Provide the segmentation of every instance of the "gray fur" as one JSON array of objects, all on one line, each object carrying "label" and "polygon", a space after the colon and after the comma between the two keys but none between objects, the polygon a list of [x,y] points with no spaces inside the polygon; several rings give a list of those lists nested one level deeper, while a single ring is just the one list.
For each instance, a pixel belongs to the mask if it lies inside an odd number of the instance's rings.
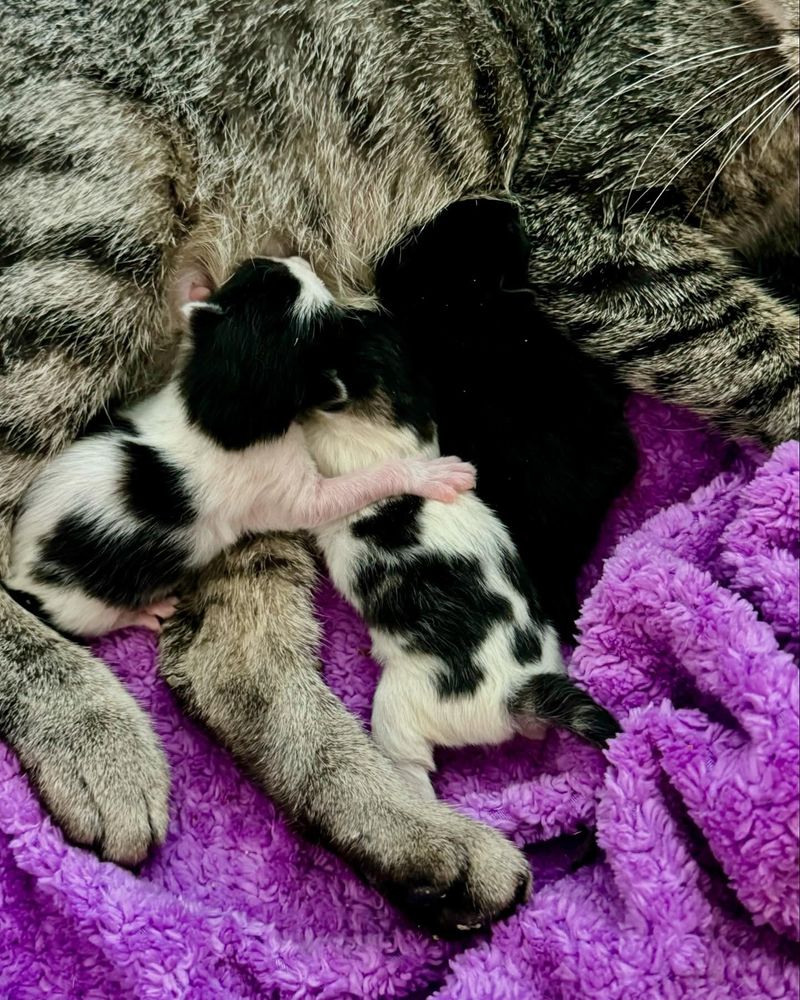
[{"label": "gray fur", "polygon": [[[725,132],[682,172],[674,197],[644,219],[642,204],[626,204],[633,177],[660,132],[730,70],[777,71],[796,56],[796,36],[785,33],[785,9],[773,0],[617,0],[420,0],[402,5],[383,0],[134,3],[130,0],[5,0],[0,11],[0,576],[5,571],[10,518],[38,463],[68,443],[91,416],[118,399],[132,399],[163,381],[178,340],[172,283],[182,266],[200,267],[217,284],[247,255],[301,252],[343,301],[360,302],[370,294],[371,265],[382,251],[459,195],[511,189],[520,200],[533,241],[532,278],[550,312],[636,386],[691,405],[729,429],[779,440],[797,432],[796,312],[741,272],[731,247],[747,258],[774,247],[772,219],[788,217],[783,240],[796,250],[796,115],[790,114],[763,153],[763,128],[720,177],[701,225],[683,210],[712,178],[733,134]],[[200,582],[195,607],[222,600],[227,611],[224,629],[187,613],[165,637],[165,670],[200,714],[296,817],[320,829],[335,846],[407,905],[415,858],[426,884],[451,887],[464,874],[463,903],[430,903],[428,923],[448,927],[459,908],[482,920],[502,912],[524,890],[523,859],[498,836],[437,806],[406,800],[381,757],[318,678],[304,549],[293,542],[282,571],[261,577],[245,559],[235,573],[223,562]],[[106,668],[55,636],[0,594],[0,735],[15,747],[65,831],[78,842],[98,842],[107,857],[132,862],[163,835],[168,780],[152,730]],[[732,85],[699,104],[646,161],[640,187],[660,185],[672,167],[748,102]],[[651,78],[671,59],[739,43],[766,47],[778,48]],[[325,782],[302,782],[325,749]],[[270,612],[288,613],[287,594],[299,609],[279,627]],[[255,760],[250,739],[270,753]]]},{"label": "gray fur", "polygon": [[442,933],[485,922],[525,896],[530,878],[524,858],[497,833],[468,820],[439,803],[420,802],[321,679],[317,654],[319,639],[310,598],[315,572],[312,558],[300,537],[272,534],[241,545],[199,576],[195,593],[166,625],[162,647],[162,673],[184,703],[221,738],[253,776],[304,830],[330,845],[419,921]]},{"label": "gray fur", "polygon": [[[797,4],[688,4],[680,0],[662,0],[655,6],[638,3],[585,4],[579,15],[558,94],[543,106],[512,178],[532,243],[531,278],[551,316],[589,352],[610,363],[631,386],[705,414],[732,435],[756,435],[773,444],[798,434],[798,312],[744,273],[739,260],[752,262],[773,248],[797,258],[800,240],[798,228]],[[788,31],[772,32],[756,20],[765,7],[784,11]],[[741,140],[751,136],[715,179],[717,170]]]}]

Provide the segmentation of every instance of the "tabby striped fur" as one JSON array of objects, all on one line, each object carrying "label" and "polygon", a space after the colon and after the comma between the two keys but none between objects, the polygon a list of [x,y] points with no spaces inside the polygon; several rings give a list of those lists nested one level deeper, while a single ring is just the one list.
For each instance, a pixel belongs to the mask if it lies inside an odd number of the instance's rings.
[{"label": "tabby striped fur", "polygon": [[[389,0],[242,0],[234,5],[195,0],[147,5],[128,0],[5,0],[0,9],[0,574],[4,571],[12,511],[40,462],[66,445],[89,419],[116,399],[132,400],[166,379],[178,336],[174,282],[182,267],[198,268],[217,284],[246,256],[302,252],[343,302],[369,299],[373,261],[407,231],[465,192],[513,191],[520,201],[534,246],[532,276],[547,308],[595,354],[613,360],[629,383],[692,406],[729,430],[779,440],[797,431],[796,312],[746,275],[737,259],[769,254],[783,241],[796,251],[796,43],[797,13],[772,0],[424,0],[399,4]],[[440,931],[493,918],[527,893],[527,866],[517,850],[495,834],[436,805],[413,801],[380,755],[318,679],[308,595],[312,577],[299,541],[266,538],[218,562],[166,636],[163,672],[292,815],[313,828],[421,920]],[[0,591],[0,736],[12,744],[65,833],[117,860],[137,861],[165,832],[168,778],[160,747],[140,710],[102,665],[37,622]],[[715,131],[781,78],[782,100],[724,169],[701,220],[693,206],[733,144],[771,103],[755,104],[713,140]],[[706,144],[671,183],[669,173],[707,138]],[[211,597],[227,613],[203,617]],[[646,215],[652,189],[668,188]]]}]

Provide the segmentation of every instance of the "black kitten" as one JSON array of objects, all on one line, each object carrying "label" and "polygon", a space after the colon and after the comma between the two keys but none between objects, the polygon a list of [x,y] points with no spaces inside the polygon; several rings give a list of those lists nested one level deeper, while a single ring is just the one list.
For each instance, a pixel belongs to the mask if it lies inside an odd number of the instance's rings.
[{"label": "black kitten", "polygon": [[376,283],[381,302],[401,323],[416,365],[426,369],[433,386],[435,412],[442,449],[459,453],[479,468],[478,495],[495,509],[511,533],[547,615],[565,640],[572,636],[577,615],[576,578],[592,551],[610,505],[636,473],[636,449],[624,416],[626,393],[604,368],[561,335],[542,314],[526,285],[528,246],[513,203],[477,197],[452,204],[430,223],[393,248],[377,266]]}]

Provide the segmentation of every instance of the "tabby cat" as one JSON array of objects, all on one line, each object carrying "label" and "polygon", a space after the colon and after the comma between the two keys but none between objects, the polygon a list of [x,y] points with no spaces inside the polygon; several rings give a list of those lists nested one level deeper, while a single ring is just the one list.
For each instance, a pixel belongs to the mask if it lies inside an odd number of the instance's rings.
[{"label": "tabby cat", "polygon": [[[751,275],[768,266],[784,276],[797,249],[797,5],[770,0],[299,0],[172,0],[5,0],[0,8],[0,577],[6,569],[9,529],[17,501],[39,466],[114,401],[131,401],[164,381],[175,353],[181,280],[219,285],[242,258],[303,253],[343,302],[364,302],[371,295],[372,263],[404,234],[465,193],[510,192],[518,199],[533,246],[531,275],[545,309],[589,351],[611,362],[631,386],[695,408],[727,431],[779,442],[798,429],[797,310]],[[497,918],[528,893],[529,871],[521,853],[498,834],[436,803],[417,801],[321,679],[312,606],[313,560],[301,538],[274,534],[245,543],[204,572],[165,634],[161,669],[170,684],[290,814],[323,838],[417,920],[440,932]],[[14,748],[66,836],[120,862],[135,863],[166,833],[169,778],[163,755],[146,717],[103,664],[47,628],[0,591],[0,736]]]}]

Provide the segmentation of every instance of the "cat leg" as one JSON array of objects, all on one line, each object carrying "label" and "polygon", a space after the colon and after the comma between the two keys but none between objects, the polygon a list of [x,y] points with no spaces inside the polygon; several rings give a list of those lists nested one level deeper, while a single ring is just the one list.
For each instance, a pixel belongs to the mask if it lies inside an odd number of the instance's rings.
[{"label": "cat leg", "polygon": [[[104,410],[111,400],[145,387],[145,376],[169,350],[156,288],[165,269],[164,254],[173,241],[175,168],[171,146],[129,102],[116,97],[103,87],[68,79],[45,79],[30,71],[5,81],[0,68],[4,118],[0,162],[0,242],[4,249],[0,288],[0,578],[6,573],[13,511],[41,463],[72,440],[92,416]],[[22,609],[0,587],[0,737],[12,747],[65,836],[76,842],[95,846],[106,859],[136,864],[166,834],[169,775],[161,746],[140,707],[105,665]]]},{"label": "cat leg", "polygon": [[424,801],[410,792],[405,782],[322,680],[318,661],[319,633],[312,613],[313,559],[299,537],[273,534],[243,543],[200,574],[195,592],[185,598],[163,632],[161,671],[178,696],[211,729],[295,822],[313,831],[417,923],[441,935],[488,922],[512,910],[529,892],[530,873],[523,855],[499,834],[456,813],[441,803]]},{"label": "cat leg", "polygon": [[798,375],[798,313],[741,271],[732,257],[710,234],[674,219],[632,212],[623,220],[605,221],[597,204],[561,188],[542,185],[540,164],[523,160],[514,181],[531,245],[530,280],[546,313],[588,353],[608,364],[631,388],[692,409],[732,436],[757,436],[770,446],[798,435],[800,428],[800,379]]}]

